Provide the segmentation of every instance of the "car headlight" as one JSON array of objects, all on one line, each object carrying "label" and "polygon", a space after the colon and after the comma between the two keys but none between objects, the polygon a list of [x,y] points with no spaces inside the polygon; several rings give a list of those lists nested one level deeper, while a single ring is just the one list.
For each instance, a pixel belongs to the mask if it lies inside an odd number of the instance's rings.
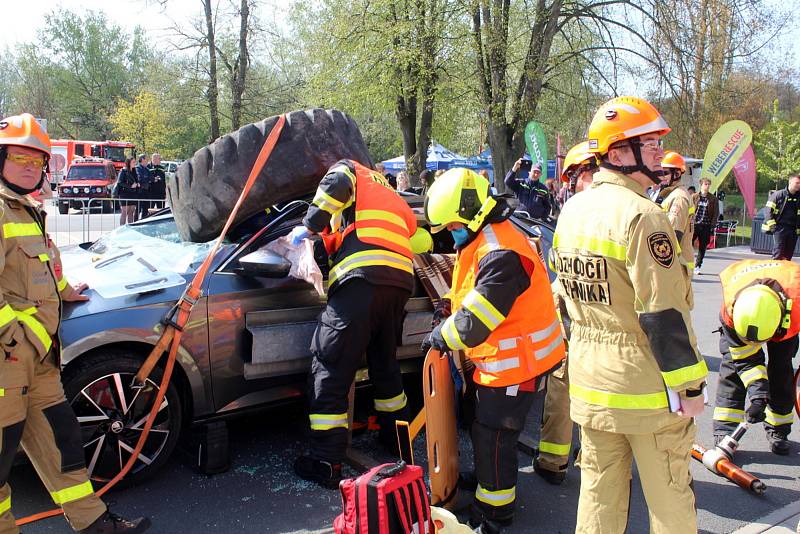
[{"label": "car headlight", "polygon": [[91,189],[90,187],[85,187],[84,189],[84,193],[90,193]]},{"label": "car headlight", "polygon": [[97,188],[94,188],[94,192],[97,193],[101,193],[103,192],[103,188],[99,187],[95,187]]},{"label": "car headlight", "polygon": [[65,194],[70,194],[72,193],[72,189],[66,187],[61,189],[61,192]]}]

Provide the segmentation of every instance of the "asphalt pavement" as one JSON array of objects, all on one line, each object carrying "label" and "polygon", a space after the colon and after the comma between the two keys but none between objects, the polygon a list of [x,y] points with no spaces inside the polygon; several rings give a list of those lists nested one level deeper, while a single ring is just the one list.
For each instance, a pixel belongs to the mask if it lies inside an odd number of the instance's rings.
[{"label": "asphalt pavement", "polygon": [[[307,420],[302,406],[292,406],[233,421],[229,425],[232,466],[228,472],[214,476],[199,475],[191,466],[192,454],[178,451],[157,477],[138,486],[110,493],[105,500],[115,502],[113,511],[129,517],[147,515],[153,520],[153,533],[216,533],[222,531],[248,533],[286,533],[331,532],[333,518],[342,511],[339,492],[326,490],[296,478],[291,471],[292,458],[303,452]],[[792,532],[800,519],[800,433],[796,424],[789,438],[793,441],[790,456],[777,456],[770,453],[763,429],[760,424],[747,432],[736,458],[738,464],[762,479],[768,485],[765,495],[758,497],[709,472],[699,462],[692,462],[700,531],[710,533],[730,532],[784,534]],[[516,521],[507,533],[573,533],[581,474],[572,467],[563,486],[550,486],[532,471],[531,458],[520,452]],[[698,420],[698,442],[712,445],[711,420],[719,360],[717,328],[721,294],[717,273],[734,260],[754,256],[744,247],[708,251],[703,274],[694,277],[695,305],[693,322],[699,345],[709,367],[710,404]],[[18,518],[53,506],[31,466],[17,466],[12,473],[13,509]],[[649,532],[648,517],[637,474],[634,475],[628,533]],[[62,518],[51,518],[21,529],[27,534],[72,532]],[[368,433],[356,437],[353,444],[382,462],[391,460],[375,443],[375,436]],[[537,439],[542,401],[536,403],[525,432]],[[461,433],[461,464],[466,470],[471,464],[471,447],[466,433]],[[418,439],[417,454],[424,464],[424,444]]]}]

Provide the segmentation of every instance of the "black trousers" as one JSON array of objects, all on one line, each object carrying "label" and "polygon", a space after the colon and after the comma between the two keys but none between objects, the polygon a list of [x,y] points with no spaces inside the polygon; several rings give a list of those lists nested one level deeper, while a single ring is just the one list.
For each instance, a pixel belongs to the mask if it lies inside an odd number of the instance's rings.
[{"label": "black trousers", "polygon": [[772,258],[779,260],[790,260],[792,259],[798,236],[797,235],[797,229],[793,226],[777,224],[773,236],[773,241]]},{"label": "black trousers", "polygon": [[375,404],[381,429],[381,439],[391,439],[395,434],[395,420],[409,420],[399,363],[396,359],[396,350],[401,340],[405,306],[410,296],[408,291],[397,287],[373,285],[357,277],[347,281],[330,296],[326,308],[321,315],[311,343],[313,358],[309,380],[310,422],[312,433],[311,456],[332,463],[340,463],[346,455],[347,435],[348,392],[365,353],[370,377],[375,393]]},{"label": "black trousers", "polygon": [[714,226],[706,224],[696,224],[694,227],[693,242],[696,238],[698,242],[698,249],[696,257],[696,267],[701,267],[712,234],[714,229]]},{"label": "black trousers", "polygon": [[[146,200],[139,200],[137,211],[140,219],[146,218],[149,214],[150,201]],[[139,191],[139,199],[149,199],[151,195],[150,188],[141,188]]]},{"label": "black trousers", "polygon": [[723,435],[731,433],[739,423],[745,420],[745,397],[768,399],[765,426],[785,436],[790,433],[794,409],[794,393],[792,360],[798,350],[798,336],[779,342],[770,341],[766,343],[768,359],[765,367],[765,358],[763,350],[759,349],[748,355],[752,350],[739,347],[738,343],[725,334],[724,329],[719,343],[722,356],[719,370],[716,403],[714,412],[713,429],[715,435]]},{"label": "black trousers", "polygon": [[517,442],[534,399],[537,383],[535,379],[519,385],[507,387],[488,387],[476,383],[476,413],[471,432],[473,444],[475,473],[478,483],[472,508],[473,517],[504,521],[511,520],[514,514],[517,476],[518,471]]}]

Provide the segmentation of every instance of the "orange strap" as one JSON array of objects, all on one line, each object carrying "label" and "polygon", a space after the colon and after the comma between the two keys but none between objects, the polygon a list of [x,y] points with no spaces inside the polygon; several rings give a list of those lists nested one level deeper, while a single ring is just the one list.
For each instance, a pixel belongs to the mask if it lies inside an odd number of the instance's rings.
[{"label": "orange strap", "polygon": [[[285,116],[281,114],[264,143],[251,171],[247,181],[219,237],[198,270],[190,285],[186,288],[175,307],[175,317],[172,324],[167,324],[161,336],[135,377],[134,382],[142,386],[149,375],[168,346],[169,350],[159,390],[137,444],[127,463],[117,475],[96,492],[97,496],[102,496],[127,475],[138,457],[152,427],[169,385],[183,332],[183,327],[187,322],[193,307],[202,294],[202,285],[215,255],[237,214],[240,207],[248,195],[254,183],[267,161],[277,142],[285,122]],[[55,509],[16,520],[17,527],[42,519],[63,514],[63,509]]]}]

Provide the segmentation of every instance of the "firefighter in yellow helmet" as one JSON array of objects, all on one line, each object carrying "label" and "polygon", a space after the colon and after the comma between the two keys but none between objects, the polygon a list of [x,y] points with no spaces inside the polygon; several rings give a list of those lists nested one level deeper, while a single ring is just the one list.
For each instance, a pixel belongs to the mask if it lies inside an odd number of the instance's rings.
[{"label": "firefighter in yellow helmet", "polygon": [[694,258],[692,241],[694,232],[694,216],[695,208],[691,196],[681,183],[681,179],[686,170],[686,164],[684,158],[676,152],[666,152],[661,164],[668,183],[659,191],[660,205],[667,215],[676,235],[680,249],[678,257],[685,271],[688,289],[687,298],[691,309],[693,305],[693,296],[691,286],[691,281],[694,268]]},{"label": "firefighter in yellow helmet", "polygon": [[626,96],[610,100],[598,109],[588,130],[589,149],[598,157],[600,170],[595,174],[591,188],[566,203],[557,224],[553,246],[553,261],[571,323],[569,347],[570,415],[581,428],[581,484],[576,531],[580,533],[626,531],[632,461],[636,461],[649,511],[652,534],[696,532],[695,502],[689,471],[690,452],[696,430],[692,417],[701,413],[707,367],[697,348],[684,291],[675,291],[687,283],[677,255],[677,239],[664,212],[645,196],[645,188],[661,180],[661,137],[671,130],[656,108],[640,98]]},{"label": "firefighter in yellow helmet", "polygon": [[[562,365],[548,376],[547,390],[544,403],[538,453],[533,463],[534,471],[550,484],[559,485],[564,481],[566,475],[573,434],[573,423],[569,414],[570,405],[569,400],[568,360],[566,358]],[[589,151],[588,142],[584,141],[571,148],[565,158],[561,179],[569,185],[569,191],[576,194],[590,187],[595,173],[598,169],[595,154]],[[566,339],[569,339],[569,317],[556,285],[554,293],[555,303]]]},{"label": "firefighter in yellow helmet", "polygon": [[[742,260],[729,265],[719,274],[723,290],[723,303],[720,316],[722,322],[720,345],[722,356],[719,370],[716,402],[713,418],[713,431],[717,443],[740,423],[746,420],[750,423],[764,422],[767,436],[772,453],[788,456],[790,449],[788,439],[793,419],[794,394],[792,360],[798,350],[798,334],[800,330],[800,264],[784,260]],[[745,411],[745,398],[750,398],[750,404]],[[769,361],[765,364],[765,347],[769,355]]]},{"label": "firefighter in yellow helmet", "polygon": [[543,385],[542,377],[564,359],[564,345],[553,303],[549,279],[543,263],[533,245],[509,220],[512,210],[503,198],[492,196],[486,179],[467,169],[451,169],[438,178],[426,194],[425,215],[435,233],[446,229],[452,234],[457,252],[449,298],[452,314],[436,326],[423,345],[443,351],[463,350],[475,366],[476,411],[472,429],[475,473],[477,485],[470,515],[470,523],[484,532],[495,532],[512,522],[516,501],[517,460],[516,445],[535,394]]},{"label": "firefighter in yellow helmet", "polygon": [[73,287],[63,278],[58,250],[45,232],[45,211],[28,195],[41,187],[51,148],[49,136],[29,113],[3,119],[0,124],[0,340],[5,355],[0,364],[0,533],[18,533],[12,513],[11,490],[7,482],[18,445],[22,446],[57,505],[63,508],[66,517],[73,529],[86,533],[125,533],[144,532],[151,523],[145,518],[127,521],[112,514],[95,494],[86,472],[80,425],[65,397],[60,378],[60,344],[58,336],[62,301],[89,300],[81,294],[87,285]]}]

